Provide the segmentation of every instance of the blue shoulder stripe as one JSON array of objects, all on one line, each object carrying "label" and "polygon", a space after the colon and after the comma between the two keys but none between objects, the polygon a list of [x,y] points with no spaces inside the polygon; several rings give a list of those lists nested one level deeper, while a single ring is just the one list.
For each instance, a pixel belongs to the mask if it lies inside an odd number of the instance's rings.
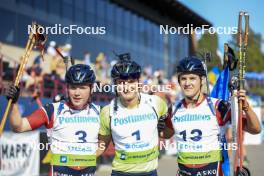
[{"label": "blue shoulder stripe", "polygon": [[90,106],[96,113],[98,115],[101,113],[99,111],[93,103],[91,103]]},{"label": "blue shoulder stripe", "polygon": [[52,116],[54,112],[54,107],[52,103],[48,103],[43,106],[43,107],[45,110],[47,114],[49,121],[51,121]]}]

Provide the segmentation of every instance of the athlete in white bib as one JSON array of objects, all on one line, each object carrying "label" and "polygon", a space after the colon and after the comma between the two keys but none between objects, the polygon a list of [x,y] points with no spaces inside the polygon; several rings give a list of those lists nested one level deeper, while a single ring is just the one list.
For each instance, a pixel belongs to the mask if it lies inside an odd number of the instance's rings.
[{"label": "athlete in white bib", "polygon": [[96,153],[98,146],[98,136],[100,124],[99,111],[100,111],[99,107],[90,102],[92,90],[92,87],[96,79],[93,71],[88,65],[78,64],[70,67],[66,74],[65,79],[67,85],[68,101],[63,101],[47,104],[33,112],[32,114],[24,118],[21,117],[16,102],[19,96],[19,87],[11,86],[7,94],[8,99],[13,98],[13,108],[10,119],[11,124],[14,131],[19,133],[33,130],[45,125],[49,139],[52,154],[51,163],[50,175],[85,176],[93,176],[96,169]]},{"label": "athlete in white bib", "polygon": [[[195,57],[189,57],[180,61],[179,65],[177,67],[178,81],[184,95],[184,99],[174,105],[170,111],[168,118],[164,121],[160,119],[159,124],[160,130],[164,129],[164,137],[169,138],[175,133],[176,142],[178,151],[177,160],[179,168],[178,172],[178,176],[197,176],[201,175],[216,176],[221,176],[223,175],[221,166],[222,156],[221,148],[223,136],[225,131],[224,128],[226,123],[230,122],[230,107],[228,103],[221,100],[209,97],[202,92],[202,80],[205,79],[206,74],[205,69],[201,60]],[[244,124],[244,130],[245,130],[253,134],[257,134],[261,131],[260,124],[255,113],[250,106],[249,106],[245,97],[245,90],[240,91],[239,99],[243,100],[243,109],[245,113]]]},{"label": "athlete in white bib", "polygon": [[119,56],[119,60],[113,67],[111,74],[115,85],[117,85],[117,97],[108,105],[102,109],[100,116],[101,122],[101,126],[99,134],[99,141],[100,145],[98,149],[102,149],[99,154],[102,153],[112,139],[115,149],[115,156],[112,165],[112,176],[127,176],[131,175],[140,176],[157,176],[157,171],[159,150],[158,146],[159,142],[157,124],[159,118],[167,112],[167,105],[160,97],[140,93],[138,84],[141,72],[141,67],[135,62],[130,60],[129,54],[124,54]]}]

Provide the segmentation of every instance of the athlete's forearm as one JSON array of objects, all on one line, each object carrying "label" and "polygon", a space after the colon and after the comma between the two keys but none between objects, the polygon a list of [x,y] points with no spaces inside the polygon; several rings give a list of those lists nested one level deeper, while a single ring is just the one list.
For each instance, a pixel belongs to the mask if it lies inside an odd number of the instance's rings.
[{"label": "athlete's forearm", "polygon": [[18,108],[18,106],[15,102],[15,104],[13,104],[11,108],[10,121],[13,131],[18,132],[22,125],[22,118]]},{"label": "athlete's forearm", "polygon": [[256,114],[253,110],[251,106],[249,106],[248,109],[249,110],[245,112],[246,114],[247,119],[246,124],[246,131],[247,131],[252,134],[259,134],[261,131],[261,127],[260,123]]},{"label": "athlete's forearm", "polygon": [[111,136],[107,136],[99,135],[98,146],[98,148],[96,152],[96,156],[99,157],[101,155],[102,155],[109,145],[111,140]]},{"label": "athlete's forearm", "polygon": [[96,157],[97,157],[101,156],[104,152],[105,151],[105,147],[101,147],[106,145],[104,141],[99,140],[98,144],[98,148],[96,152]]},{"label": "athlete's forearm", "polygon": [[174,135],[174,131],[171,129],[167,127],[163,130],[164,131],[159,132],[159,136],[162,138],[169,139],[170,138]]},{"label": "athlete's forearm", "polygon": [[10,117],[10,121],[12,128],[13,131],[19,133],[32,130],[27,119],[26,118],[22,118],[18,108],[18,106],[16,103],[12,105],[12,107]]}]

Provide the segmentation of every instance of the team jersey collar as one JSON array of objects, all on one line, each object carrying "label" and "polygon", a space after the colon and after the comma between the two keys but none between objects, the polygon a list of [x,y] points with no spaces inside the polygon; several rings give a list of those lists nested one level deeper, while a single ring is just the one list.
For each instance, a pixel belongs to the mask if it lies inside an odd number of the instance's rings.
[{"label": "team jersey collar", "polygon": [[[195,107],[197,107],[201,104],[203,103],[206,98],[207,95],[204,94],[203,97],[203,99],[199,102],[195,104]],[[183,106],[187,109],[188,105],[188,104],[185,100],[184,98],[182,101]]]},{"label": "team jersey collar", "polygon": [[83,109],[76,109],[73,104],[69,101],[68,100],[65,104],[71,109],[75,110],[79,110],[79,111],[87,109],[87,108],[89,105],[89,103],[86,104]]},{"label": "team jersey collar", "polygon": [[141,95],[139,92],[138,99],[137,105],[136,103],[134,106],[130,107],[124,106],[120,98],[121,97],[117,97],[118,102],[119,106],[120,106],[127,109],[133,109],[138,108],[141,103],[142,103],[141,99]]}]

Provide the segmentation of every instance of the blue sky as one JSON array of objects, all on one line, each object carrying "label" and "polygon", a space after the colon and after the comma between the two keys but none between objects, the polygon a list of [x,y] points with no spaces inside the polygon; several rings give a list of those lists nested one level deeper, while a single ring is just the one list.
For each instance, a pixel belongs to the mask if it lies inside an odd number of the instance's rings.
[{"label": "blue sky", "polygon": [[[236,27],[238,22],[238,15],[240,10],[249,12],[250,18],[250,27],[257,33],[261,33],[263,41],[264,33],[264,1],[260,0],[204,0],[178,0],[182,3],[212,23],[215,27],[219,26],[228,27]],[[223,35],[218,35],[219,39],[218,47],[221,52],[223,52],[223,44],[232,38],[230,35],[225,35],[221,34]],[[264,43],[262,43],[262,51],[264,51]]]}]

